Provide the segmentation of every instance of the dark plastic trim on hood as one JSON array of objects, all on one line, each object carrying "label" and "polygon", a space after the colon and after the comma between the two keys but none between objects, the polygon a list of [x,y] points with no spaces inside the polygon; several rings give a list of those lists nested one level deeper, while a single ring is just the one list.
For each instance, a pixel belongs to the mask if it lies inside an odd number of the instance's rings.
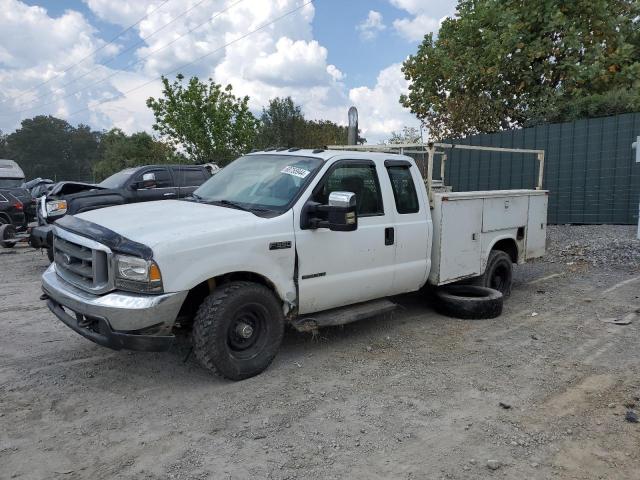
[{"label": "dark plastic trim on hood", "polygon": [[147,260],[151,260],[153,256],[153,251],[147,246],[124,237],[117,233],[98,224],[77,218],[72,215],[67,215],[56,221],[55,225],[78,235],[94,240],[107,246],[114,252],[131,255],[142,258]]}]

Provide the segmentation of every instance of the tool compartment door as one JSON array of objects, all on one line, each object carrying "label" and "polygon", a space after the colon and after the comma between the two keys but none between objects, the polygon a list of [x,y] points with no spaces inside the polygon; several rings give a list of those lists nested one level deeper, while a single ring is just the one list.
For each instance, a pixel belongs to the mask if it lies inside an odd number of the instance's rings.
[{"label": "tool compartment door", "polygon": [[529,197],[529,208],[526,235],[526,259],[536,258],[544,255],[546,250],[547,216],[548,196],[546,195],[533,195]]},{"label": "tool compartment door", "polygon": [[521,227],[525,226],[527,217],[528,205],[529,200],[528,196],[516,196],[490,197],[484,199],[484,211],[482,231],[487,232]]},{"label": "tool compartment door", "polygon": [[461,278],[481,274],[481,247],[480,236],[482,228],[483,208],[483,199],[463,199],[442,201],[441,208],[440,240],[438,247],[439,251],[439,284],[447,283]]}]

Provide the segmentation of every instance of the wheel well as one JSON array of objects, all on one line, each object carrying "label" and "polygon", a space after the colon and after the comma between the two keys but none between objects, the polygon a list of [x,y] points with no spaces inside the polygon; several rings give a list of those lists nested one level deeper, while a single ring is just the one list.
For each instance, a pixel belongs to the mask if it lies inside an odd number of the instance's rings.
[{"label": "wheel well", "polygon": [[498,241],[493,245],[492,250],[499,250],[507,253],[510,257],[513,263],[517,263],[518,259],[518,249],[517,244],[514,240],[510,238],[506,238]]},{"label": "wheel well", "polygon": [[274,292],[279,299],[277,292],[273,283],[263,276],[252,272],[233,272],[213,277],[198,284],[189,291],[178,314],[181,324],[190,324],[198,309],[203,300],[217,287],[229,282],[242,280],[260,284],[265,286]]}]

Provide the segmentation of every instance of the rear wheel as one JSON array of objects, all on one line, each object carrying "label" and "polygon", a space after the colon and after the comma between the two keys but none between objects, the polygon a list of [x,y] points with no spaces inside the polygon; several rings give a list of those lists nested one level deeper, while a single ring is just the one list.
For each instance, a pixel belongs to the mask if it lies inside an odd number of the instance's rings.
[{"label": "rear wheel", "polygon": [[283,338],[285,321],[280,302],[270,290],[262,285],[244,281],[234,281],[219,287],[202,302],[194,320],[192,339],[195,355],[203,366],[224,377],[233,380],[240,380],[257,375],[268,367],[277,353]]},{"label": "rear wheel", "polygon": [[506,297],[510,295],[512,286],[513,276],[513,266],[511,258],[506,252],[498,250],[492,250],[489,255],[486,268],[484,274],[476,279],[472,284],[490,288],[500,291]]}]

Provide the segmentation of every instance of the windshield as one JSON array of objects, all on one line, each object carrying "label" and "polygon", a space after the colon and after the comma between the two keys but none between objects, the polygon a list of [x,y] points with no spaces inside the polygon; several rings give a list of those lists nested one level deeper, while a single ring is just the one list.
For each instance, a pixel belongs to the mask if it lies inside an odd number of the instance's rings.
[{"label": "windshield", "polygon": [[115,188],[119,188],[123,187],[126,182],[131,176],[134,172],[136,170],[132,168],[130,169],[126,169],[112,175],[104,180],[98,184],[98,186],[111,189]]},{"label": "windshield", "polygon": [[197,200],[227,204],[232,203],[248,209],[284,211],[323,163],[322,159],[287,155],[277,155],[251,155],[242,157],[234,161],[212,177],[195,191],[194,196]]},{"label": "windshield", "polygon": [[22,184],[24,181],[24,179],[10,178],[0,178],[0,188],[20,188]]}]

